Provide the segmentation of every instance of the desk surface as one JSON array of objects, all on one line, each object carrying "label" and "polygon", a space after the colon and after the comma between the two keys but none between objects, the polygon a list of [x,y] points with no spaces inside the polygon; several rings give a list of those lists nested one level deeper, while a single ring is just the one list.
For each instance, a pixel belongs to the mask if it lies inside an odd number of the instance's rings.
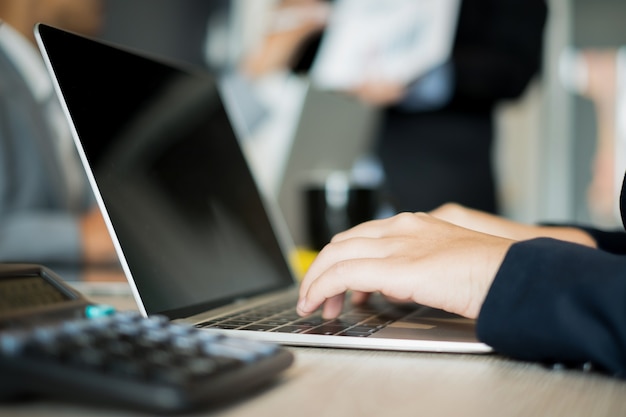
[{"label": "desk surface", "polygon": [[[573,371],[549,370],[539,365],[510,360],[494,355],[463,355],[309,348],[290,348],[296,356],[295,363],[274,384],[240,400],[215,409],[209,409],[194,415],[243,417],[286,416],[411,416],[422,415],[478,417],[498,416],[615,416],[626,415],[626,382],[604,376]],[[9,417],[26,416],[30,417],[140,416],[138,413],[41,401],[22,404],[0,406],[0,416]],[[102,301],[116,301],[101,296]]]}]

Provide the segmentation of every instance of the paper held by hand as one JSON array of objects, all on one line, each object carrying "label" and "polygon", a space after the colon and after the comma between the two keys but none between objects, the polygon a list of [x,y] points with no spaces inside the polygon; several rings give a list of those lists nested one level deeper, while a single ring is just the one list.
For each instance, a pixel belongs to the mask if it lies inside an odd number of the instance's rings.
[{"label": "paper held by hand", "polygon": [[460,0],[338,0],[335,5],[311,71],[311,79],[319,88],[342,90],[349,90],[361,85],[366,81],[381,80],[407,84],[417,79],[432,69],[446,62],[450,54],[455,34]]}]

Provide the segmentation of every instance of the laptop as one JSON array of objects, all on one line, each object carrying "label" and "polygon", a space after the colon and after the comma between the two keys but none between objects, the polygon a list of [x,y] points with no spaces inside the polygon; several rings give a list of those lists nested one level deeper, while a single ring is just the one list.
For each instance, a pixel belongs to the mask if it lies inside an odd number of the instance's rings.
[{"label": "laptop", "polygon": [[218,78],[203,71],[179,67],[135,51],[40,24],[35,27],[35,34],[71,128],[77,148],[118,253],[121,264],[141,313],[145,315],[163,315],[174,321],[190,323],[199,328],[294,346],[306,346],[440,352],[486,353],[492,350],[475,338],[474,321],[421,306],[394,305],[379,298],[355,311],[346,310],[338,320],[323,320],[319,314],[304,318],[296,316],[297,283],[289,264],[290,238],[273,202],[264,201],[241,149],[221,96]]}]

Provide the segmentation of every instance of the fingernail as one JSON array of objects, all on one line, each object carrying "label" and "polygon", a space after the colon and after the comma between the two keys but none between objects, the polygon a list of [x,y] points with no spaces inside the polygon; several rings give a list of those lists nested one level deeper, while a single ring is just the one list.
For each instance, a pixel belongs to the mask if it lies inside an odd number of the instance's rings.
[{"label": "fingernail", "polygon": [[308,311],[306,308],[306,300],[307,299],[303,298],[299,300],[297,306],[298,311],[305,313],[309,312]]}]

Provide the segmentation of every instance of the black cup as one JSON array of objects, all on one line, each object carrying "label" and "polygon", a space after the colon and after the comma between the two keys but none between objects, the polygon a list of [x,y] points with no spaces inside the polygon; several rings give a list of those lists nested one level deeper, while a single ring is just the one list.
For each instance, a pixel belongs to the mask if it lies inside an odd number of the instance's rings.
[{"label": "black cup", "polygon": [[327,181],[323,184],[312,184],[305,187],[304,194],[306,213],[306,227],[309,243],[313,249],[320,250],[328,243],[335,234],[348,229],[361,223],[375,218],[379,207],[378,191],[376,188],[346,183],[340,184],[333,184]]}]

